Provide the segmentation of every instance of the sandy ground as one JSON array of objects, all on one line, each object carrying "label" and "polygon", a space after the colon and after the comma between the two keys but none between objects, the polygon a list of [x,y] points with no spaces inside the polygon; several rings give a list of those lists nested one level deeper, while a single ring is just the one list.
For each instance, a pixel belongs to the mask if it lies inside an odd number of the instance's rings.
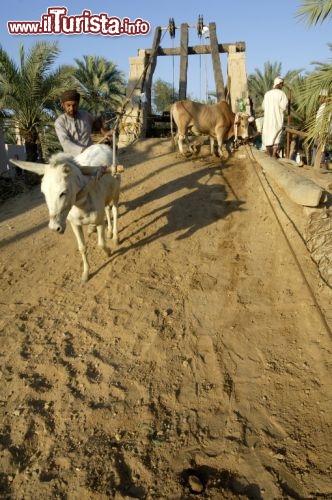
[{"label": "sandy ground", "polygon": [[80,282],[81,262],[70,227],[62,236],[48,230],[48,213],[38,186],[0,205],[0,260],[1,282],[0,313],[1,350],[0,431],[0,497],[6,499],[183,499],[332,499],[332,342],[332,290],[323,283],[301,237],[304,210],[276,197],[244,149],[223,164],[205,157],[187,161],[171,151],[169,140],[148,139],[122,151],[118,159],[125,165],[119,220],[121,242],[108,260],[95,246],[95,234],[88,239],[92,277],[85,285]]}]

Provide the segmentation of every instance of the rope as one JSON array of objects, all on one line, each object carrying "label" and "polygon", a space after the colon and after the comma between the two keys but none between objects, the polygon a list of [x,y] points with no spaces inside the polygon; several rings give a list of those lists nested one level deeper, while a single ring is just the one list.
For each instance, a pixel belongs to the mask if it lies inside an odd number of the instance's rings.
[{"label": "rope", "polygon": [[[176,101],[175,100],[175,86],[174,82],[175,78],[175,59],[173,54],[172,59],[172,102]],[[174,49],[174,37],[172,37],[172,46]]]},{"label": "rope", "polygon": [[[114,128],[113,139],[113,161],[112,168],[116,171],[116,142],[115,137],[117,134],[120,121],[123,116],[133,116],[130,114],[126,114],[125,109],[130,101],[133,94],[138,85],[138,84],[146,73],[156,54],[159,46],[157,46],[152,53],[148,61],[145,65],[141,74],[136,81],[135,86],[134,84],[130,93],[122,104],[119,112],[116,112],[117,116],[114,123],[113,130]],[[164,38],[165,34],[170,30],[170,26],[163,34],[160,41]],[[98,141],[98,144],[103,142],[105,139],[103,138]],[[113,120],[109,120],[107,123]]]},{"label": "rope", "polygon": [[204,58],[205,72],[205,85],[206,99],[206,103],[208,100],[208,91],[209,93],[208,84],[208,74],[207,61],[206,54]]},{"label": "rope", "polygon": [[[257,177],[262,188],[269,205],[276,220],[286,243],[291,253],[299,271],[313,302],[322,323],[326,331],[332,340],[332,332],[327,321],[325,316],[318,302],[310,284],[307,278],[299,260],[289,239],[283,227],[279,217],[267,193],[267,191],[257,170],[257,162],[254,157],[251,149],[249,146],[245,146],[247,152],[249,152],[248,156],[254,168],[254,171]],[[289,220],[291,219],[289,217],[282,207],[266,176],[264,174],[264,178],[275,198],[278,202],[280,207]],[[300,234],[300,236],[303,242],[303,239]]]},{"label": "rope", "polygon": [[202,55],[200,53],[199,58],[199,66],[200,82],[200,100],[202,100],[202,78],[201,63],[201,59]]}]

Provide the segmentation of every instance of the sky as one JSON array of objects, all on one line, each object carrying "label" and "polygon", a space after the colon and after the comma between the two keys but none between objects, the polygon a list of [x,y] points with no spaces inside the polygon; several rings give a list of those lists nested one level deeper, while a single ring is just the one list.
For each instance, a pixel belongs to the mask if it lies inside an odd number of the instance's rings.
[{"label": "sky", "polygon": [[[207,44],[208,40],[198,37],[196,28],[198,16],[202,14],[204,24],[216,23],[218,43],[232,43],[243,40],[246,45],[246,66],[248,75],[258,70],[264,72],[264,63],[281,63],[283,77],[289,70],[313,71],[316,61],[331,63],[331,51],[327,45],[332,42],[332,24],[330,20],[311,28],[296,17],[296,12],[302,0],[254,0],[220,1],[176,0],[146,0],[136,1],[124,0],[115,2],[110,0],[63,0],[63,2],[39,0],[30,3],[25,0],[9,0],[1,4],[0,45],[18,63],[19,45],[23,43],[26,51],[38,41],[57,41],[61,52],[55,64],[74,64],[74,58],[82,59],[84,55],[102,56],[115,63],[127,79],[129,74],[129,58],[137,56],[138,50],[151,48],[156,26],[167,27],[170,17],[174,17],[176,28],[183,23],[189,23],[189,45]],[[105,13],[110,18],[118,18],[122,23],[126,17],[129,23],[133,23],[138,19],[142,20],[144,34],[131,36],[125,33],[118,36],[86,33],[77,34],[49,33],[38,35],[13,35],[8,32],[7,21],[43,21],[42,17],[51,7],[67,7],[67,16],[80,16],[84,10],[91,11],[87,18]],[[206,99],[206,90],[215,91],[211,55],[195,56],[188,57],[188,81],[187,96],[197,99]],[[153,81],[159,78],[170,83],[178,91],[179,69],[179,57],[158,57]],[[174,40],[170,38],[169,34],[165,29],[162,33],[161,44],[162,48],[179,47],[180,43],[179,29]],[[227,54],[220,54],[224,81],[226,82]],[[46,29],[52,30],[48,26],[45,20]]]}]

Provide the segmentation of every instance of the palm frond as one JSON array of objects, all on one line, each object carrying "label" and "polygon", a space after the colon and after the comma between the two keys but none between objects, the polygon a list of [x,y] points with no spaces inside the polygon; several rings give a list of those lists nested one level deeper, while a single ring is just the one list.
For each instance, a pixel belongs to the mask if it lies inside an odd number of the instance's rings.
[{"label": "palm frond", "polygon": [[[2,47],[0,47],[0,109],[6,110],[10,117],[6,122],[6,126],[19,130],[26,143],[42,143],[39,136],[42,132],[45,136],[50,133],[50,121],[55,117],[58,97],[72,78],[73,70],[66,66],[53,69],[56,58],[60,52],[57,43],[38,42],[26,53],[23,44],[19,49],[19,65],[15,64]],[[48,153],[45,148],[42,153]],[[52,129],[54,128],[52,121]]]},{"label": "palm frond", "polygon": [[74,75],[77,87],[79,88],[82,95],[82,105],[94,115],[106,114],[117,108],[125,92],[125,81],[123,73],[119,71],[114,63],[102,57],[89,55],[84,55],[82,59],[75,59],[76,67]]},{"label": "palm frond", "polygon": [[297,17],[302,21],[304,21],[307,25],[309,27],[323,22],[330,17],[332,17],[332,0],[302,0],[302,3],[295,14],[295,17]]}]

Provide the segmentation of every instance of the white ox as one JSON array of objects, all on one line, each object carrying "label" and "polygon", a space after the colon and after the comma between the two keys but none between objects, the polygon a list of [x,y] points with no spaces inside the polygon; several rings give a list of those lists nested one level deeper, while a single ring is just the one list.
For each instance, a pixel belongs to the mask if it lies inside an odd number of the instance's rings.
[{"label": "white ox", "polygon": [[[87,250],[82,225],[96,226],[98,246],[104,250],[108,257],[111,250],[106,246],[105,233],[105,211],[108,225],[107,234],[109,238],[113,235],[113,243],[118,244],[118,204],[120,192],[120,176],[114,172],[114,166],[108,167],[102,175],[95,167],[104,167],[112,165],[113,155],[108,145],[96,145],[90,147],[84,152],[75,158],[68,154],[60,152],[52,156],[49,163],[44,165],[20,161],[11,162],[23,169],[34,171],[43,176],[41,186],[49,212],[49,228],[61,234],[65,232],[67,219],[69,221],[76,238],[83,262],[83,268],[82,281],[86,282],[89,278],[89,266],[87,258]],[[113,226],[111,220],[110,209],[112,208]],[[91,174],[88,176],[83,174],[83,172]]]},{"label": "white ox", "polygon": [[218,143],[218,153],[221,158],[224,155],[222,149],[224,141],[234,137],[236,142],[239,136],[245,141],[248,137],[249,114],[243,112],[234,114],[226,101],[222,100],[215,104],[209,105],[196,102],[189,100],[176,101],[170,108],[171,122],[171,132],[173,137],[173,119],[177,127],[177,136],[179,151],[184,154],[183,142],[186,142],[189,149],[188,132],[190,128],[195,135],[204,134],[209,135],[210,139],[211,154],[214,154],[214,140],[216,139]]}]

